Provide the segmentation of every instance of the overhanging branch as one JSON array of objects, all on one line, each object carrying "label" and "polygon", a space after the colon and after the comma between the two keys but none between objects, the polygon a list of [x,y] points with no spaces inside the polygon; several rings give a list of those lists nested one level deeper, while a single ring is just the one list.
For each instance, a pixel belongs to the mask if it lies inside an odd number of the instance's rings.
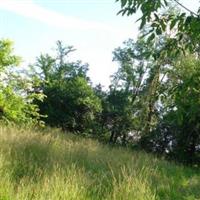
[{"label": "overhanging branch", "polygon": [[197,17],[199,17],[199,15],[185,6],[177,0],[174,0],[177,4],[189,12]]}]

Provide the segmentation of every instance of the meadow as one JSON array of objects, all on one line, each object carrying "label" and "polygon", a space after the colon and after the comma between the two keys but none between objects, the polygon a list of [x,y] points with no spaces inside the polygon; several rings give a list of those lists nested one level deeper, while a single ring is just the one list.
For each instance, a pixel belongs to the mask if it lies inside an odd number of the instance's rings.
[{"label": "meadow", "polygon": [[196,200],[200,199],[200,173],[198,169],[194,169],[166,161],[143,152],[134,151],[129,148],[113,147],[106,145],[92,139],[85,138],[70,134],[63,134],[57,129],[52,129],[36,130],[29,128],[21,128],[0,126],[0,200]]}]

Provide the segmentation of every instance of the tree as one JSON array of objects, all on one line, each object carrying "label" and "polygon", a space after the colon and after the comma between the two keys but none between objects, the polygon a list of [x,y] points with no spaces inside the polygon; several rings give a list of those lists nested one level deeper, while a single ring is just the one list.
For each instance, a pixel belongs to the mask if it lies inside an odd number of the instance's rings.
[{"label": "tree", "polygon": [[113,76],[113,83],[117,89],[121,90],[122,89],[129,93],[129,98],[131,98],[131,103],[132,115],[134,115],[134,129],[144,134],[148,134],[150,131],[156,124],[158,116],[157,110],[158,110],[157,106],[159,99],[159,93],[162,80],[165,75],[164,71],[165,67],[168,63],[168,60],[161,60],[162,49],[165,43],[164,37],[160,39],[162,40],[155,44],[146,40],[143,38],[139,38],[136,42],[129,40],[125,42],[123,47],[117,48],[114,52],[114,60],[119,63],[119,68],[117,72]]},{"label": "tree", "polygon": [[106,137],[109,132],[108,123],[108,114],[109,116],[108,107],[108,100],[107,102],[108,91],[106,91],[104,90],[102,85],[100,83],[93,88],[95,94],[99,99],[101,104],[101,108],[102,108],[100,112],[96,112],[95,116],[95,120],[93,120],[93,128],[92,128],[94,133],[93,134],[99,137],[102,139],[106,140]]},{"label": "tree", "polygon": [[[142,38],[148,43],[153,43],[149,56],[154,59],[153,68],[148,72],[149,77],[146,81],[146,88],[148,92],[145,100],[147,115],[142,117],[146,123],[146,134],[142,136],[141,141],[142,147],[153,152],[161,153],[180,161],[191,164],[199,162],[199,112],[199,82],[199,64],[198,60],[199,56],[200,22],[199,18],[200,14],[200,8],[197,13],[190,10],[178,1],[174,0],[174,4],[180,6],[183,10],[178,10],[174,8],[170,1],[166,0],[158,0],[152,1],[140,0],[117,0],[121,2],[122,9],[119,13],[131,15],[140,10],[143,15],[139,19]],[[157,103],[158,106],[157,111],[157,123],[151,127],[152,115],[156,111],[151,108]],[[185,58],[182,56],[183,51]]]},{"label": "tree", "polygon": [[89,82],[89,79],[87,75],[88,68],[88,64],[82,64],[81,61],[69,62],[67,59],[70,53],[74,51],[74,48],[70,46],[68,47],[64,46],[59,40],[57,43],[56,54],[55,56],[45,55],[41,55],[37,60],[35,67],[35,71],[39,71],[38,75],[43,81],[39,87],[44,93],[46,97],[43,102],[39,102],[38,104],[42,114],[48,116],[45,121],[49,125],[58,127],[62,127],[62,129],[77,133],[92,132],[91,127],[92,122],[95,116],[95,113],[101,110],[100,100],[95,94]]},{"label": "tree", "polygon": [[18,66],[20,62],[20,57],[14,55],[13,52],[13,42],[7,39],[3,39],[5,40],[0,40],[0,51],[1,49],[0,54],[0,72],[2,73],[5,69],[9,67]]},{"label": "tree", "polygon": [[168,96],[171,100],[170,107],[169,116],[173,123],[177,125],[178,130],[175,134],[176,138],[176,144],[174,149],[174,153],[178,159],[191,163],[198,162],[200,161],[199,157],[200,133],[200,90],[199,92],[200,84],[200,64],[199,60],[192,56],[188,56],[187,58],[183,58],[178,62],[176,63],[175,68],[170,71],[168,83],[169,85],[168,90],[173,92]]},{"label": "tree", "polygon": [[[149,35],[149,39],[151,40],[160,35],[164,33],[168,33],[170,29],[170,31],[174,33],[168,38],[168,42],[166,48],[167,52],[176,54],[184,49],[188,49],[192,51],[199,49],[200,33],[200,19],[199,21],[200,13],[200,8],[197,13],[196,13],[186,7],[177,0],[169,1],[171,0],[156,0],[152,1],[140,0],[116,0],[121,2],[121,6],[122,8],[120,12],[123,15],[131,15],[135,13],[140,10],[142,14],[141,18],[137,20],[141,22],[140,25],[140,30],[142,30],[144,26],[148,24],[149,28],[148,32],[145,34]],[[183,10],[174,11],[172,3],[177,7],[178,6]],[[167,12],[163,12],[163,10],[167,10]]]},{"label": "tree", "polygon": [[43,96],[42,92],[37,94],[33,92],[29,93],[32,89],[33,84],[31,80],[28,79],[28,77],[23,77],[18,73],[16,68],[20,63],[20,57],[13,55],[13,43],[9,40],[0,40],[0,77],[1,81],[0,86],[0,119],[7,122],[13,122],[23,124],[21,123],[37,124],[41,122],[40,119],[42,117],[39,113],[38,106],[32,102],[36,99],[42,102]]},{"label": "tree", "polygon": [[126,143],[126,139],[127,133],[131,131],[133,128],[133,118],[131,104],[131,100],[129,97],[130,94],[126,91],[122,89],[118,90],[114,88],[110,88],[110,90],[107,97],[107,102],[108,102],[106,115],[107,119],[107,125],[111,133],[109,141],[111,142],[109,143],[116,143],[117,139],[122,136],[122,143],[124,144]]},{"label": "tree", "polygon": [[199,81],[200,77],[199,68],[200,64],[198,59],[195,56],[191,55],[185,58],[181,57],[175,62],[173,68],[172,67],[168,69],[166,80],[164,84],[164,89],[161,94],[162,96],[160,104],[162,105],[162,109],[160,111],[160,117],[159,122],[156,128],[148,135],[143,138],[141,142],[143,147],[149,151],[151,151],[167,155],[167,157],[189,164],[193,164],[195,163],[199,164],[200,160],[200,153],[199,149],[200,141],[200,126],[199,121],[200,117],[199,112],[200,114],[200,92],[199,90],[200,86]]}]

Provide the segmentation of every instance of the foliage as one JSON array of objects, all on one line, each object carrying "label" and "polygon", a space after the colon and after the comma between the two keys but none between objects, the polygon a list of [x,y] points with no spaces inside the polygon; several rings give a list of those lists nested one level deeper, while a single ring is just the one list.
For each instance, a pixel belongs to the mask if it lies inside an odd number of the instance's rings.
[{"label": "foliage", "polygon": [[117,61],[119,64],[119,68],[117,72],[113,76],[113,83],[112,87],[119,92],[123,93],[122,97],[117,98],[126,98],[125,104],[127,108],[124,109],[124,113],[120,113],[120,117],[126,116],[125,120],[129,125],[126,124],[127,130],[137,132],[144,134],[148,133],[152,127],[156,125],[157,115],[157,110],[156,105],[158,101],[158,94],[160,82],[159,78],[163,76],[162,71],[162,66],[164,66],[165,62],[161,62],[157,60],[158,56],[157,55],[160,51],[162,44],[158,44],[156,48],[150,43],[139,37],[138,41],[129,40],[124,43],[123,47],[117,48],[114,52],[114,61]]},{"label": "foliage", "polygon": [[[166,46],[166,50],[171,54],[176,54],[183,50],[188,49],[193,52],[197,49],[199,49],[200,29],[200,22],[199,18],[200,14],[200,8],[197,13],[192,11],[186,7],[177,0],[169,1],[171,0],[156,0],[152,1],[140,0],[116,0],[121,2],[121,6],[122,8],[120,12],[123,15],[131,15],[135,13],[139,10],[142,14],[141,18],[137,20],[141,22],[140,25],[140,29],[142,30],[146,24],[149,26],[149,30],[147,33],[149,37],[149,40],[155,39],[155,37],[160,35],[164,33],[168,34],[169,38]],[[173,10],[178,7],[183,9],[175,12]],[[168,10],[167,12],[163,12],[163,10]]]},{"label": "foliage", "polygon": [[165,83],[165,88],[162,94],[162,104],[163,108],[160,121],[157,127],[151,134],[144,138],[142,142],[144,147],[150,150],[158,153],[167,154],[167,156],[171,157],[183,162],[192,164],[196,163],[196,164],[200,163],[200,154],[199,150],[200,140],[199,118],[200,120],[199,111],[200,105],[199,78],[200,80],[199,68],[200,64],[198,59],[193,56],[188,56],[175,63],[174,67],[168,70],[167,78]]},{"label": "foliage", "polygon": [[127,91],[121,90],[111,89],[107,97],[108,106],[107,107],[107,125],[110,131],[111,131],[110,142],[116,143],[118,137],[123,137],[123,144],[125,144],[126,140],[127,133],[131,131],[133,127],[133,117],[132,113],[131,100],[129,97],[129,93],[125,92]]},{"label": "foliage", "polygon": [[93,90],[89,83],[89,79],[86,74],[88,69],[88,65],[86,64],[82,65],[80,61],[75,62],[71,62],[67,61],[67,58],[72,51],[74,51],[73,47],[65,47],[59,40],[57,43],[57,55],[53,57],[49,55],[42,55],[38,58],[36,63],[34,67],[36,72],[39,71],[37,78],[43,80],[39,86],[39,90],[42,90],[46,97],[43,102],[39,102],[38,104],[42,114],[48,116],[45,121],[49,125],[57,127],[61,127],[65,130],[68,130],[73,132],[82,133],[86,131],[91,132],[91,125],[94,118],[95,113],[101,110],[100,100],[95,95]]},{"label": "foliage", "polygon": [[169,85],[168,90],[174,92],[170,92],[169,96],[171,100],[171,104],[168,105],[169,111],[168,117],[171,122],[177,125],[178,133],[175,132],[176,136],[176,146],[174,150],[177,158],[181,159],[187,162],[193,163],[194,162],[200,162],[199,157],[196,157],[200,155],[199,149],[200,141],[200,126],[199,121],[200,117],[199,113],[200,105],[200,90],[199,92],[200,84],[200,61],[193,56],[185,58],[181,58],[181,60],[175,64],[175,68],[170,71],[169,78]]},{"label": "foliage", "polygon": [[[149,76],[152,81],[146,84],[149,92],[147,96],[147,119],[144,115],[143,119],[146,123],[146,127],[142,136],[141,141],[142,147],[150,151],[163,154],[180,161],[192,164],[200,162],[199,141],[200,134],[199,125],[199,98],[200,100],[199,92],[199,56],[200,22],[199,18],[200,14],[200,9],[195,13],[178,1],[160,0],[151,1],[141,0],[116,0],[121,2],[121,9],[120,13],[123,15],[131,15],[141,10],[140,26],[141,34],[145,41],[150,42],[150,46],[153,48],[149,56],[154,58],[155,65],[152,65],[153,79]],[[152,113],[155,113],[153,107],[157,101],[158,106],[157,119],[155,126],[151,126],[152,118]],[[181,57],[181,52],[184,52],[186,58]],[[155,44],[162,43],[159,49]],[[180,9],[174,9],[178,5]],[[130,53],[126,53],[125,59]],[[193,56],[188,55],[189,51]],[[143,57],[148,61],[147,57]],[[160,77],[163,73],[163,78]],[[154,44],[152,45],[152,40]]]},{"label": "foliage", "polygon": [[14,55],[13,54],[13,42],[9,40],[5,39],[4,40],[0,40],[0,72],[2,73],[7,67],[11,67],[19,65],[20,58]]},{"label": "foliage", "polygon": [[[7,122],[12,122],[20,124],[28,123],[35,124],[40,123],[40,118],[46,116],[44,120],[46,124],[52,127],[60,127],[63,131],[87,135],[103,139],[112,143],[119,143],[126,145],[127,143],[141,147],[149,152],[153,152],[187,164],[199,165],[200,161],[200,126],[199,122],[200,116],[200,93],[199,89],[200,71],[199,55],[196,49],[194,54],[186,50],[184,57],[178,54],[176,56],[167,54],[165,52],[169,39],[166,35],[160,35],[155,42],[140,36],[136,42],[130,39],[122,44],[124,45],[115,49],[113,53],[113,59],[119,66],[117,72],[112,75],[112,80],[109,90],[105,91],[100,84],[93,88],[87,73],[88,69],[88,64],[84,64],[80,61],[70,61],[70,53],[76,50],[71,46],[64,46],[62,42],[58,41],[55,55],[43,54],[38,57],[35,64],[29,67],[27,71],[23,72],[18,70],[15,66],[19,63],[19,58],[13,55],[12,43],[7,40],[1,40],[0,68],[1,72],[0,97],[0,119]],[[148,32],[148,27],[141,31],[142,34]]]},{"label": "foliage", "polygon": [[29,78],[23,78],[22,75],[17,73],[17,68],[15,68],[20,62],[20,58],[14,55],[13,52],[12,42],[8,40],[0,40],[0,70],[1,72],[0,77],[1,81],[0,86],[0,119],[7,122],[23,123],[27,123],[34,124],[39,122],[41,116],[38,112],[38,106],[32,103],[35,99],[42,100],[44,96],[40,93],[37,94],[31,91],[32,86],[32,82],[27,79]]},{"label": "foliage", "polygon": [[[119,48],[114,51],[114,60],[119,63],[119,70],[113,76],[113,83],[112,87],[116,90],[118,94],[123,94],[113,97],[115,101],[111,102],[111,107],[115,105],[120,111],[117,116],[125,121],[121,124],[117,122],[114,126],[118,133],[118,138],[123,132],[123,124],[127,127],[127,132],[132,132],[133,136],[138,140],[138,134],[140,139],[139,143],[141,147],[149,151],[155,152],[185,163],[196,164],[200,163],[199,140],[199,118],[199,98],[199,64],[198,57],[194,54],[191,56],[188,52],[186,57],[176,57],[167,58],[162,54],[167,38],[160,36],[160,42],[153,44],[143,38],[139,38],[135,43],[131,40],[125,42],[123,48]],[[123,98],[125,99],[124,108],[121,104]],[[110,121],[115,119],[112,115]],[[127,101],[131,99],[130,104]]]}]

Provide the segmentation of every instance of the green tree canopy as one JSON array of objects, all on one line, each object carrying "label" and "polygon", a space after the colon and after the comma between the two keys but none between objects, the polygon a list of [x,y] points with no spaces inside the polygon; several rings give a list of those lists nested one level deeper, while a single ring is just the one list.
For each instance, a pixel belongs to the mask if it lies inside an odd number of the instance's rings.
[{"label": "green tree canopy", "polygon": [[36,64],[31,68],[35,68],[35,71],[39,79],[43,80],[39,86],[39,90],[42,90],[46,96],[43,102],[39,102],[39,107],[41,111],[41,114],[49,116],[45,120],[47,124],[52,126],[61,127],[65,130],[82,133],[87,130],[90,131],[92,121],[94,118],[95,113],[101,111],[101,106],[99,98],[95,94],[90,84],[89,79],[87,75],[88,68],[88,64],[82,64],[81,61],[77,61],[73,62],[67,60],[70,53],[74,51],[74,48],[70,46],[64,46],[62,42],[58,41],[57,43],[56,54],[55,56],[46,55],[42,55],[37,58]]},{"label": "green tree canopy", "polygon": [[29,123],[34,124],[39,122],[41,115],[40,117],[38,106],[33,103],[34,99],[42,100],[43,98],[42,92],[37,94],[31,91],[33,86],[33,82],[26,77],[22,77],[18,72],[16,66],[20,65],[20,57],[14,55],[13,51],[13,42],[7,40],[0,40],[0,98],[0,119],[7,122],[24,123]]}]

